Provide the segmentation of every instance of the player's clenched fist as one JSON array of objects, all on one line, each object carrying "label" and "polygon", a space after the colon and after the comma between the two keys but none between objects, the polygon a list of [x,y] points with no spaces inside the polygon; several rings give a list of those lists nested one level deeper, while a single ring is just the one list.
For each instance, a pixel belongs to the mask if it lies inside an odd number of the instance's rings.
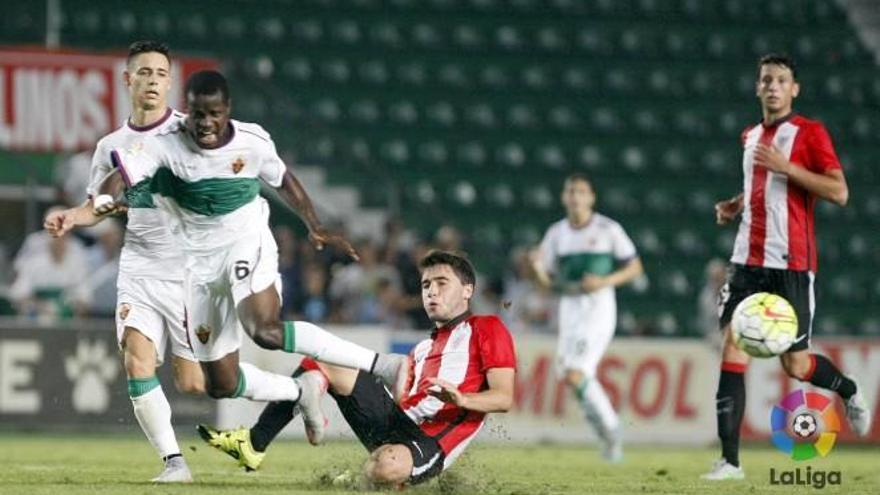
[{"label": "player's clenched fist", "polygon": [[44,220],[43,228],[53,237],[60,237],[70,231],[74,226],[73,216],[71,210],[67,209],[63,210],[58,209],[54,209],[49,211]]},{"label": "player's clenched fist", "polygon": [[716,203],[715,207],[716,217],[716,223],[719,225],[724,225],[735,219],[743,210],[743,196],[741,194],[733,198]]}]

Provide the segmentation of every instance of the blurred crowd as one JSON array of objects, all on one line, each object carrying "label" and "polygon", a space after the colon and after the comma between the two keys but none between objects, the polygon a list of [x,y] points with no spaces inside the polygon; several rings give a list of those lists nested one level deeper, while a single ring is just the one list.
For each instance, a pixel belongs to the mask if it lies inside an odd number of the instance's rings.
[{"label": "blurred crowd", "polygon": [[[429,239],[420,238],[393,219],[387,223],[381,244],[365,238],[352,240],[361,260],[355,263],[345,253],[330,246],[317,251],[305,236],[282,224],[273,228],[279,251],[279,269],[282,279],[283,318],[335,324],[369,324],[396,329],[425,329],[431,326],[422,308],[418,262],[431,248],[462,251],[462,234],[454,226],[444,225]],[[49,321],[60,318],[91,317],[113,317],[116,304],[115,284],[124,227],[120,220],[114,219],[57,240],[40,231],[28,235],[9,265],[12,273],[5,288],[0,287],[18,315]],[[500,314],[512,332],[555,333],[555,298],[551,293],[539,289],[531,280],[527,248],[521,247],[511,251],[507,270],[499,276],[488,276],[478,273],[477,288],[472,305],[474,312]],[[697,302],[697,314],[708,340],[717,340],[717,294],[725,278],[725,262],[713,259],[707,266],[704,285]],[[637,324],[631,334],[665,334],[649,324]],[[336,233],[345,234],[338,226]]]},{"label": "blurred crowd", "polygon": [[[453,226],[442,226],[431,239],[421,239],[392,219],[387,223],[382,244],[365,238],[352,240],[361,260],[355,263],[345,253],[330,246],[317,251],[305,236],[299,235],[290,227],[281,224],[273,229],[279,252],[279,270],[282,278],[283,318],[341,324],[372,324],[397,329],[428,328],[430,324],[422,308],[418,262],[431,248],[462,251],[462,236]],[[14,314],[45,321],[79,317],[113,317],[116,305],[116,279],[125,226],[119,219],[111,219],[91,228],[79,230],[63,238],[53,238],[41,230],[27,235],[7,266],[6,282],[0,289]],[[511,272],[501,277],[491,278],[479,275],[473,310],[482,313],[499,313],[504,301],[517,300],[516,311],[506,311],[512,330],[551,331],[552,297],[536,290],[528,278],[528,263],[525,249],[514,251]]]}]

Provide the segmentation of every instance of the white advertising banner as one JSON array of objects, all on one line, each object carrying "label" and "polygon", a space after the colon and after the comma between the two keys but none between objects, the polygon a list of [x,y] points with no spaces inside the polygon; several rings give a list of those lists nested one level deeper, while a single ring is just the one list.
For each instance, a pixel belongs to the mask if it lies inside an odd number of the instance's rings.
[{"label": "white advertising banner", "polygon": [[[599,368],[597,376],[622,419],[625,440],[629,443],[656,444],[708,445],[716,439],[715,398],[720,355],[703,341],[688,339],[656,339],[626,338],[613,341]],[[516,336],[519,366],[514,410],[507,414],[491,415],[481,435],[483,441],[552,442],[583,442],[595,439],[571,393],[558,379],[554,365],[556,342],[552,335]],[[754,360],[747,373],[747,402],[743,439],[765,440],[769,438],[771,409],[780,399],[800,384],[785,377],[777,359]],[[840,363],[845,372],[856,373],[873,412],[878,410],[878,389],[880,385],[880,342],[835,339],[816,342],[814,348]],[[374,349],[404,353],[427,333],[388,332],[378,328],[329,327],[333,333]],[[264,404],[239,400],[221,400],[218,419],[219,427],[253,425]],[[290,374],[299,361],[299,357],[258,349],[249,342],[242,352],[243,358],[262,368]],[[328,438],[354,438],[329,396],[325,405],[331,422]],[[302,421],[298,418],[283,432],[285,436],[303,437]],[[872,434],[862,442],[880,442],[880,428],[875,427]],[[844,424],[841,441],[858,441]]]},{"label": "white advertising banner", "polygon": [[[54,51],[32,48],[0,48],[0,149],[15,151],[29,151],[52,152],[91,149],[97,140],[122,124],[129,114],[129,97],[123,82],[123,72],[126,66],[126,54],[94,54],[69,50]],[[172,66],[172,90],[168,100],[172,107],[181,108],[183,85],[190,74],[198,70],[217,67],[215,60],[175,56]]]}]

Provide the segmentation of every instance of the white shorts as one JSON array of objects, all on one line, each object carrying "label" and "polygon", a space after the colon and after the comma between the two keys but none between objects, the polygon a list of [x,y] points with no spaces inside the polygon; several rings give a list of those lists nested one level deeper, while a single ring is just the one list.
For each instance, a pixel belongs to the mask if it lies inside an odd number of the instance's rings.
[{"label": "white shorts", "polygon": [[189,339],[196,359],[202,362],[216,361],[237,350],[241,347],[244,330],[238,316],[236,308],[239,303],[250,295],[260,292],[273,284],[281,298],[281,280],[278,271],[278,249],[270,229],[266,226],[259,235],[243,238],[231,246],[218,251],[217,255],[193,258],[188,261],[186,286]]},{"label": "white shorts", "polygon": [[615,332],[617,316],[616,305],[614,298],[587,296],[561,297],[559,304],[559,335],[557,351],[557,372],[561,378],[567,370],[581,371],[587,379],[595,377],[598,365]]},{"label": "white shorts", "polygon": [[116,320],[117,340],[121,348],[125,327],[131,327],[152,341],[156,349],[157,363],[162,365],[168,341],[170,341],[172,355],[191,361],[196,361],[187,339],[185,324],[185,311],[183,301],[184,291],[182,282],[160,280],[145,278],[132,278],[120,275],[117,282],[117,303]]}]

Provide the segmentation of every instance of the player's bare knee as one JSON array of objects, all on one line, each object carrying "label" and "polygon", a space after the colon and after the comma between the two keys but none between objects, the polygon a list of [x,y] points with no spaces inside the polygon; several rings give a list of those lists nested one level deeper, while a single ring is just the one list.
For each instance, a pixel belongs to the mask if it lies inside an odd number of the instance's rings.
[{"label": "player's bare knee", "polygon": [[412,471],[412,456],[409,450],[405,446],[398,444],[392,445],[385,445],[376,450],[371,456],[366,467],[366,475],[371,482],[382,485],[396,485],[407,481]]},{"label": "player's bare knee", "polygon": [[230,386],[227,384],[209,384],[206,388],[207,395],[214,399],[232,398],[235,394],[237,386]]},{"label": "player's bare knee", "polygon": [[810,361],[808,358],[799,356],[795,354],[786,354],[780,357],[783,368],[789,377],[802,381],[804,381],[809,373],[810,365]]},{"label": "player's bare knee", "polygon": [[273,350],[283,349],[284,341],[283,333],[276,320],[275,324],[265,325],[260,325],[253,334],[253,339],[256,344],[264,349]]},{"label": "player's bare knee", "polygon": [[174,380],[176,389],[180,392],[183,393],[195,395],[201,395],[206,393],[204,381],[201,377],[197,378],[186,375],[175,375]]},{"label": "player's bare knee", "polygon": [[239,380],[238,374],[235,373],[230,376],[216,377],[209,379],[206,385],[206,391],[209,396],[216,399],[234,397],[238,388]]},{"label": "player's bare knee", "polygon": [[147,378],[155,375],[155,357],[148,354],[142,350],[138,351],[133,347],[126,347],[124,353],[124,364],[127,376],[131,378]]}]

